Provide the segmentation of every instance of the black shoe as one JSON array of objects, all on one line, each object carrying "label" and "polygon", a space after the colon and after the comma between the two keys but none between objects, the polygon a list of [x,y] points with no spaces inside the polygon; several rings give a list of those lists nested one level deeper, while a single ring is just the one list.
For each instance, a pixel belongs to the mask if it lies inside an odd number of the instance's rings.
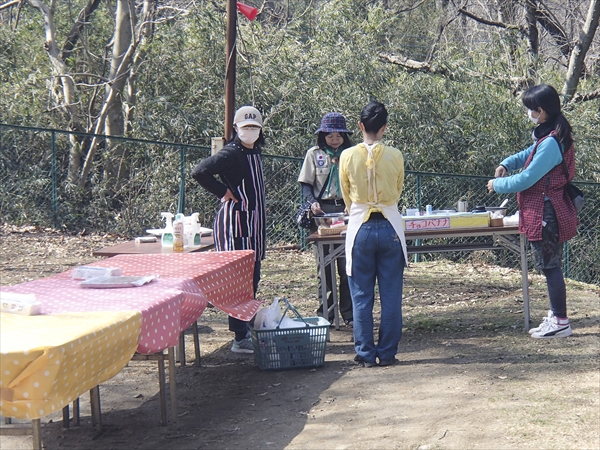
[{"label": "black shoe", "polygon": [[395,364],[399,361],[395,358],[391,359],[385,360],[380,360],[379,362],[379,366],[390,366]]},{"label": "black shoe", "polygon": [[377,363],[375,362],[369,362],[365,360],[361,357],[357,355],[356,355],[354,359],[354,360],[357,364],[362,366],[366,368],[369,368],[377,366]]}]

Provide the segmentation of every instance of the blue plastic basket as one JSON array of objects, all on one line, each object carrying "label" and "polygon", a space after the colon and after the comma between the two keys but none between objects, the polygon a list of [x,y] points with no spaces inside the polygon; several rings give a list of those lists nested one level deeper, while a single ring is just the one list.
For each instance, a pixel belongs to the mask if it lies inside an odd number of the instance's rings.
[{"label": "blue plastic basket", "polygon": [[292,319],[298,323],[298,328],[278,328],[271,330],[251,330],[255,362],[261,370],[282,370],[323,366],[325,357],[327,337],[330,324],[325,318],[317,317],[303,318],[293,306],[289,304],[288,299],[282,298],[286,306],[283,317],[291,310],[297,317]]}]

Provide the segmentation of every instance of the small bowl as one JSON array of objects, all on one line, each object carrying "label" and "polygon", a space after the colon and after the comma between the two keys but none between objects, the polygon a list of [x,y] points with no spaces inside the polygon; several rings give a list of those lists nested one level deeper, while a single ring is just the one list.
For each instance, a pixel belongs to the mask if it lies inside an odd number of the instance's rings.
[{"label": "small bowl", "polygon": [[330,213],[319,216],[314,216],[313,218],[317,226],[321,226],[328,227],[332,224],[336,222],[344,220],[344,213]]},{"label": "small bowl", "polygon": [[485,209],[486,211],[498,214],[501,214],[502,216],[506,216],[507,210],[507,208],[505,207],[485,207]]}]

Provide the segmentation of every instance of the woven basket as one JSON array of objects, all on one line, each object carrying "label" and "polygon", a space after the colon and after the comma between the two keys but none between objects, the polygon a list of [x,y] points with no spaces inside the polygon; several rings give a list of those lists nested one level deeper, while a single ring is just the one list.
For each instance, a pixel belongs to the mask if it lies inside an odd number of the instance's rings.
[{"label": "woven basket", "polygon": [[342,231],[346,231],[347,230],[347,226],[344,226],[340,227],[329,228],[325,227],[319,227],[318,230],[318,234],[322,236],[325,235],[337,235],[341,234]]}]

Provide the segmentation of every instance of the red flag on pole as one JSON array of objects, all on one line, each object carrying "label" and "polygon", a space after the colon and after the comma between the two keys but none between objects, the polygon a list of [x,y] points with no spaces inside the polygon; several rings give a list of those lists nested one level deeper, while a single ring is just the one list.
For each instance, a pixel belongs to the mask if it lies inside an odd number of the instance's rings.
[{"label": "red flag on pole", "polygon": [[240,2],[237,2],[237,7],[240,12],[248,19],[252,22],[256,17],[258,13],[258,9]]}]

